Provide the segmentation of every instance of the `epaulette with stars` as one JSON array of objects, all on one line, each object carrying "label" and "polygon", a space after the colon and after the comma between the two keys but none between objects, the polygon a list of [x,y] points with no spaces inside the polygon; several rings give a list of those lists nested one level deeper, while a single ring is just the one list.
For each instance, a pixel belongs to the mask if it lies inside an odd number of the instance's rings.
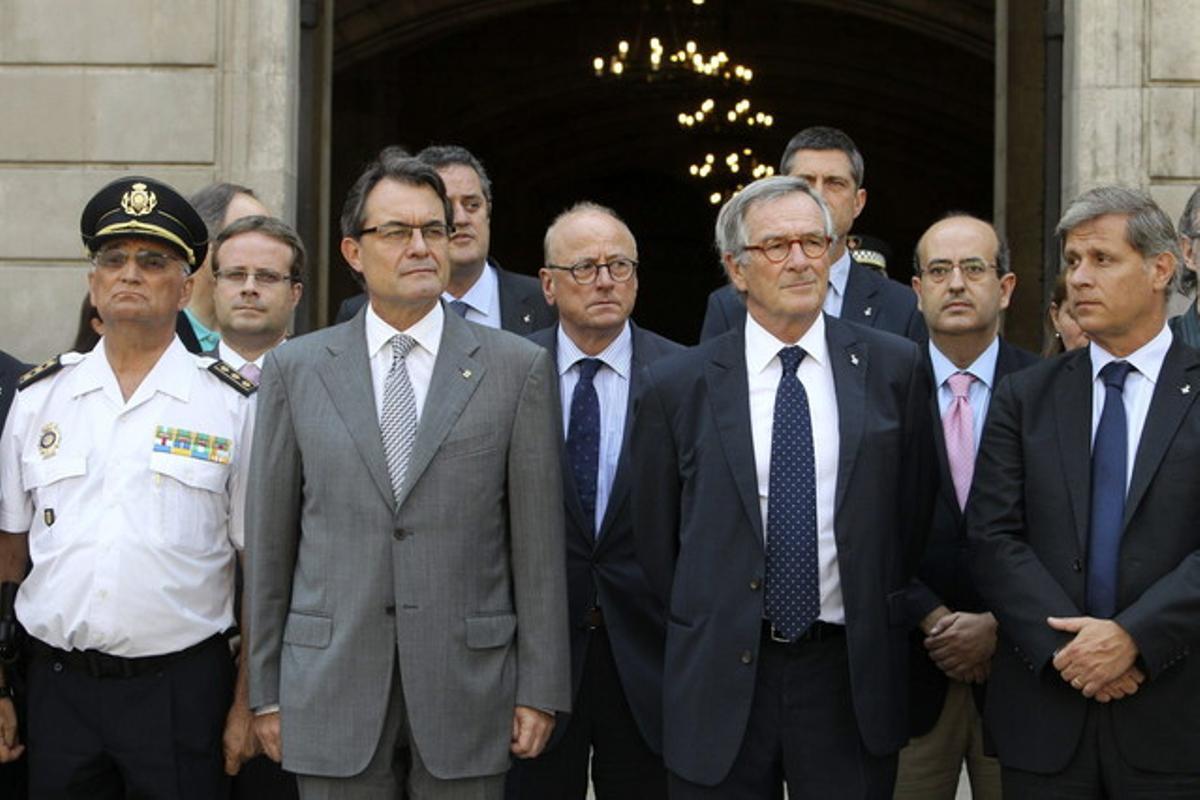
[{"label": "epaulette with stars", "polygon": [[61,370],[65,365],[62,355],[56,355],[24,373],[18,378],[17,385],[18,390],[22,390],[47,377]]},{"label": "epaulette with stars", "polygon": [[216,360],[207,369],[226,384],[233,388],[245,397],[251,396],[258,388],[256,384],[249,380],[227,363],[221,360]]}]

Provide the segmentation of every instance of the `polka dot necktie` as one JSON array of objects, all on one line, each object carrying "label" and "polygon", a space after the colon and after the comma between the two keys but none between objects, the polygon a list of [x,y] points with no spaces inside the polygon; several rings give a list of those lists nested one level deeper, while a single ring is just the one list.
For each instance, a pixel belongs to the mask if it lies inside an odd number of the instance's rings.
[{"label": "polka dot necktie", "polygon": [[805,389],[797,377],[797,368],[806,354],[799,346],[785,347],[779,353],[782,372],[775,399],[770,458],[767,524],[765,614],[779,635],[793,641],[816,621],[820,613],[819,573],[818,567],[815,466],[810,409]]},{"label": "polka dot necktie", "polygon": [[579,500],[594,536],[600,436],[600,412],[598,396],[593,380],[602,362],[594,358],[585,358],[576,362],[579,372],[579,378],[574,388],[570,407],[566,448]]},{"label": "polka dot necktie", "polygon": [[416,401],[406,363],[406,357],[416,345],[416,340],[406,335],[398,334],[391,337],[392,363],[385,380],[380,427],[383,444],[395,496],[399,499],[412,446],[416,436],[417,422]]},{"label": "polka dot necktie", "polygon": [[1089,615],[1099,618],[1111,618],[1116,612],[1116,603],[1119,553],[1125,505],[1128,440],[1126,415],[1123,399],[1123,385],[1133,366],[1126,362],[1111,362],[1101,369],[1099,376],[1105,385],[1105,400],[1093,443],[1091,466],[1091,508],[1087,559],[1086,608]]}]

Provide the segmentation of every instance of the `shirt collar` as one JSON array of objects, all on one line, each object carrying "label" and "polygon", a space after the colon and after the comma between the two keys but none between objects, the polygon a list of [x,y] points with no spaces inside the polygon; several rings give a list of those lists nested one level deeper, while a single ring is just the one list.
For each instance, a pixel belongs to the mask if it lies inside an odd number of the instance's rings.
[{"label": "shirt collar", "polygon": [[443,292],[442,298],[447,302],[460,300],[480,314],[490,317],[500,315],[492,313],[498,301],[498,276],[494,267],[487,262],[475,282],[459,299],[447,292]]},{"label": "shirt collar", "polygon": [[991,343],[967,368],[960,370],[937,348],[931,338],[929,342],[929,350],[936,386],[942,387],[948,378],[959,372],[969,373],[977,380],[987,386],[989,390],[994,388],[994,382],[999,346],[999,337],[994,337]]},{"label": "shirt collar", "polygon": [[[176,335],[169,346],[162,354],[130,398],[131,402],[151,395],[156,392],[162,392],[183,401],[188,400],[197,368],[195,358],[186,349]],[[71,375],[69,390],[73,396],[79,396],[98,389],[108,390],[119,402],[124,403],[117,378],[108,360],[103,337],[95,348],[85,356]]]},{"label": "shirt collar", "polygon": [[[238,352],[228,345],[226,341],[222,339],[217,348],[217,353],[220,359],[235,369],[239,371],[249,362]],[[252,362],[261,369],[265,358],[265,352]]]},{"label": "shirt collar", "polygon": [[184,312],[188,319],[202,351],[207,352],[215,350],[220,340],[220,336],[218,332],[209,328],[203,324],[190,308],[185,308]]},{"label": "shirt collar", "polygon": [[1173,336],[1168,325],[1164,324],[1162,330],[1153,338],[1140,348],[1123,359],[1117,358],[1094,342],[1089,343],[1089,355],[1091,360],[1093,382],[1097,379],[1102,368],[1111,362],[1119,360],[1127,361],[1152,384],[1156,383],[1163,362],[1173,340]]},{"label": "shirt collar", "polygon": [[557,366],[560,377],[564,374],[581,359],[592,357],[596,358],[623,378],[628,379],[631,370],[632,356],[632,337],[629,323],[627,319],[622,330],[606,348],[595,356],[587,356],[565,332],[560,324],[557,328]]},{"label": "shirt collar", "polygon": [[798,345],[805,351],[807,357],[823,367],[828,361],[824,314],[820,314],[799,341],[792,343],[782,342],[764,328],[748,313],[746,317],[745,335],[747,368],[752,373],[762,373],[783,347]]},{"label": "shirt collar", "polygon": [[384,348],[396,334],[405,334],[415,339],[417,344],[436,358],[444,324],[444,313],[442,303],[435,303],[432,309],[423,317],[407,329],[402,331],[396,329],[376,314],[368,298],[365,322],[368,358],[372,358]]},{"label": "shirt collar", "polygon": [[850,270],[851,260],[849,249],[844,249],[841,257],[831,265],[829,272],[829,286],[836,290],[838,297],[844,296]]}]

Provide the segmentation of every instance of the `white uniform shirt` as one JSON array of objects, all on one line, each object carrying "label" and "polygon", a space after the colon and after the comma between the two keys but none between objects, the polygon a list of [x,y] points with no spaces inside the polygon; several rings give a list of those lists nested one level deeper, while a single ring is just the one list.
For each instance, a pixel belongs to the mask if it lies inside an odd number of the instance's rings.
[{"label": "white uniform shirt", "polygon": [[126,403],[106,356],[103,340],[91,353],[64,355],[64,368],[18,392],[0,441],[0,531],[28,532],[32,571],[22,583],[16,603],[17,616],[31,636],[60,649],[94,649],[117,656],[132,657],[169,653],[187,648],[231,626],[235,548],[242,547],[245,482],[254,417],[254,402],[206,370],[212,359],[189,354],[177,337]]},{"label": "white uniform shirt", "polygon": [[770,491],[780,489],[769,485],[771,445],[776,394],[783,367],[777,353],[786,346],[799,345],[806,353],[797,370],[797,376],[805,390],[810,410],[815,464],[818,563],[821,606],[820,621],[843,625],[845,620],[834,528],[834,512],[839,454],[839,420],[836,392],[826,339],[824,315],[820,315],[799,342],[783,343],[761,326],[748,313],[745,331],[745,352],[747,368],[751,427],[764,541],[767,534],[767,519]]}]

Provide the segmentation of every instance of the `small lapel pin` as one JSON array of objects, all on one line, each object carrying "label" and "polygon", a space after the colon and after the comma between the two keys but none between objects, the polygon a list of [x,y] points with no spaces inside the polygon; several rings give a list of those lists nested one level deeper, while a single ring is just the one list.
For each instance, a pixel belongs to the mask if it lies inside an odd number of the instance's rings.
[{"label": "small lapel pin", "polygon": [[1181,394],[1185,395],[1189,394],[1191,389],[1190,384],[1184,384],[1180,389]]},{"label": "small lapel pin", "polygon": [[857,355],[851,352],[850,357],[850,361],[853,366],[859,366],[859,359]]},{"label": "small lapel pin", "polygon": [[868,317],[872,316],[873,311],[872,307],[866,307],[863,312],[864,316]]},{"label": "small lapel pin", "polygon": [[469,379],[473,374],[470,369],[463,369],[461,372],[462,377],[465,379]]},{"label": "small lapel pin", "polygon": [[524,323],[529,324],[531,321],[532,317],[531,313],[528,312],[523,315],[522,319]]}]

